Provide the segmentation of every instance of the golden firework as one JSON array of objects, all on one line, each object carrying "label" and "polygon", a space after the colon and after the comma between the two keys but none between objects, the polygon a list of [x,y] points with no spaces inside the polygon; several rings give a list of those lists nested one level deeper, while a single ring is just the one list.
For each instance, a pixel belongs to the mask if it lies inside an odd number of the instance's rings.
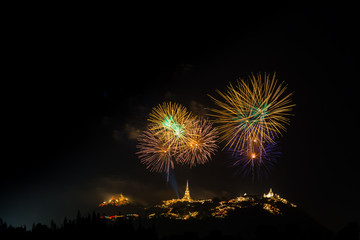
[{"label": "golden firework", "polygon": [[170,102],[164,102],[153,108],[152,112],[149,115],[149,119],[147,120],[151,123],[149,125],[151,130],[155,131],[155,134],[160,135],[164,139],[166,139],[167,144],[176,150],[185,140],[188,134],[187,133],[188,129],[190,129],[193,121],[191,120],[194,118],[191,113],[187,111],[185,107],[179,104]]},{"label": "golden firework", "polygon": [[217,148],[216,142],[218,137],[217,130],[212,127],[212,123],[206,119],[198,118],[188,112],[186,108],[179,104],[169,102],[165,102],[155,107],[149,115],[149,124],[147,129],[138,137],[137,153],[141,162],[151,171],[162,172],[167,172],[167,180],[169,181],[169,171],[174,168],[174,163],[187,164],[191,167],[205,163],[210,160]]},{"label": "golden firework", "polygon": [[164,138],[153,130],[147,128],[138,138],[138,143],[137,148],[139,149],[137,153],[141,163],[145,165],[147,169],[151,171],[160,172],[169,172],[170,168],[174,168],[174,165],[172,161],[171,157],[176,152],[171,151],[171,147]]},{"label": "golden firework", "polygon": [[182,164],[186,164],[192,167],[196,166],[200,164],[204,164],[209,161],[214,154],[218,147],[218,145],[216,144],[218,137],[217,129],[212,127],[212,123],[206,119],[200,118],[193,121],[194,125],[189,129],[188,134],[186,141],[182,147],[179,152],[179,159]]},{"label": "golden firework", "polygon": [[284,94],[287,87],[284,83],[279,83],[274,72],[272,77],[265,73],[263,76],[260,74],[250,76],[248,81],[241,80],[237,81],[237,85],[229,84],[226,92],[217,91],[221,98],[220,100],[210,96],[219,108],[211,109],[212,113],[208,115],[215,117],[214,122],[219,124],[218,130],[221,134],[220,141],[226,141],[225,147],[238,151],[242,149],[251,149],[251,143],[257,138],[261,147],[266,143],[273,143],[275,138],[282,134],[286,129],[286,127],[289,123],[289,118],[292,109],[295,105],[291,103],[291,98],[292,93],[286,95]]}]

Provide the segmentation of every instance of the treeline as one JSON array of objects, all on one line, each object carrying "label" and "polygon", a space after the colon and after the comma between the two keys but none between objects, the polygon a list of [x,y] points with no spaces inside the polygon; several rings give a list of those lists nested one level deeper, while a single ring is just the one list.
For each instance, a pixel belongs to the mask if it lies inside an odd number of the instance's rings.
[{"label": "treeline", "polygon": [[[101,217],[99,213],[94,212],[85,216],[81,216],[79,211],[77,217],[71,221],[65,218],[63,222],[57,225],[53,220],[49,226],[39,223],[32,225],[31,229],[28,229],[24,226],[18,227],[14,227],[4,222],[0,219],[0,239],[12,239],[17,236],[22,237],[34,237],[42,239],[48,238],[53,239],[63,239],[67,237],[94,238],[115,237],[119,239],[147,239],[151,240],[194,239],[192,240],[201,239],[207,240],[214,239],[240,239],[238,240],[250,239],[259,240],[264,239],[269,240],[274,239],[278,240],[303,239],[325,240],[327,239],[338,240],[342,239],[359,240],[359,226],[357,222],[352,222],[334,235],[323,235],[316,231],[304,232],[299,229],[296,225],[291,226],[284,230],[278,228],[267,224],[258,225],[251,235],[245,235],[241,231],[236,235],[228,235],[214,226],[216,225],[209,225],[200,220],[196,222],[207,225],[208,233],[204,236],[199,236],[199,232],[189,231],[185,231],[179,234],[174,234],[170,236],[161,236],[157,230],[157,226],[154,221],[149,221],[153,224],[148,225],[142,224],[142,219],[133,219],[119,218],[115,220],[109,220]],[[167,220],[168,228],[174,227],[177,229],[180,227],[179,221]],[[239,221],[233,224],[238,225]],[[185,221],[180,221],[181,224]]]},{"label": "treeline", "polygon": [[101,218],[99,213],[93,213],[86,216],[81,216],[79,211],[76,219],[70,220],[65,217],[64,222],[58,225],[52,220],[49,226],[39,223],[32,225],[31,229],[28,229],[24,226],[18,227],[14,227],[4,222],[0,219],[0,239],[4,239],[2,237],[19,235],[20,236],[29,236],[42,237],[61,238],[70,236],[87,237],[100,237],[98,238],[117,236],[123,239],[158,239],[156,232],[154,227],[144,228],[138,223],[136,227],[134,223],[131,219],[122,219],[122,218],[111,221],[104,218]]}]

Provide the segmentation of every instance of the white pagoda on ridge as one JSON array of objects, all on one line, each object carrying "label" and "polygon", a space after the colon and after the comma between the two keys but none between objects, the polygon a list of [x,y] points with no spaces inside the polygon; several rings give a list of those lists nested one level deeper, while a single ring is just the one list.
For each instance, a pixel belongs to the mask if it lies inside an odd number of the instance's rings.
[{"label": "white pagoda on ridge", "polygon": [[263,197],[266,198],[273,198],[274,197],[274,193],[272,192],[272,188],[270,188],[270,190],[268,194],[265,194],[264,192]]}]

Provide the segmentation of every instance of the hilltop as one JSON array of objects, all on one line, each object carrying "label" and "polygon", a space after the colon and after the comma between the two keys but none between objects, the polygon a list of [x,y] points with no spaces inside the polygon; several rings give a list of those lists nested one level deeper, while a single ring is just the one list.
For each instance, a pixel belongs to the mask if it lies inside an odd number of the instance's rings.
[{"label": "hilltop", "polygon": [[281,234],[297,232],[299,236],[304,236],[315,235],[327,238],[331,236],[331,232],[317,222],[298,207],[298,206],[277,194],[273,193],[272,189],[266,194],[260,195],[251,195],[247,194],[231,199],[220,201],[218,198],[197,200],[191,198],[188,184],[183,198],[177,199],[165,200],[161,203],[147,208],[130,201],[123,204],[106,204],[98,207],[99,212],[112,209],[112,214],[100,216],[110,221],[121,219],[131,219],[134,223],[140,222],[143,227],[155,227],[159,236],[170,236],[174,234],[182,234],[186,232],[191,232],[199,234],[201,236],[205,236],[215,230],[224,233],[236,236],[240,234],[246,238],[252,239],[254,233],[261,234],[266,234],[268,239],[276,238]]}]

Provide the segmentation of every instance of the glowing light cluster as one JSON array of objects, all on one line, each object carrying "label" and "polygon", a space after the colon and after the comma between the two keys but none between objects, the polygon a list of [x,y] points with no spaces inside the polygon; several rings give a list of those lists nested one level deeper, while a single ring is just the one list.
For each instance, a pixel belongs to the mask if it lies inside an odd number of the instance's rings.
[{"label": "glowing light cluster", "polygon": [[[187,186],[183,199],[174,199],[163,201],[163,203],[154,207],[162,209],[160,212],[148,214],[147,218],[151,219],[156,218],[163,218],[187,220],[192,218],[199,219],[206,217],[221,218],[225,218],[240,209],[254,208],[258,209],[260,208],[274,215],[280,215],[284,213],[283,210],[289,207],[297,207],[296,205],[281,197],[277,194],[273,193],[271,188],[267,194],[262,194],[264,196],[243,194],[243,195],[233,199],[220,201],[221,202],[215,202],[211,199],[195,200],[189,200],[187,196],[189,191]],[[199,208],[194,206],[202,206]]]},{"label": "glowing light cluster", "polygon": [[99,207],[109,206],[110,205],[115,206],[119,206],[124,205],[130,203],[130,202],[129,198],[126,197],[121,194],[120,193],[119,197],[112,196],[112,198],[107,201],[102,202],[104,203],[99,204]]},{"label": "glowing light cluster", "polygon": [[139,214],[133,213],[132,214],[118,215],[112,215],[108,216],[106,215],[100,216],[101,219],[105,219],[109,220],[114,221],[118,219],[123,219],[121,218],[130,219],[138,218],[140,217]]}]

